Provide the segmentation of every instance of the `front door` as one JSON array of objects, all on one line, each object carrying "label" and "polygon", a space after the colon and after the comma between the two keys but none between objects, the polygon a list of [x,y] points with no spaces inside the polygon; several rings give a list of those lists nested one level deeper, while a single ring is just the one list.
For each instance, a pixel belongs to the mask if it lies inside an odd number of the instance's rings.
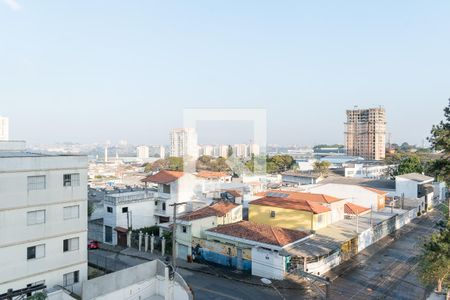
[{"label": "front door", "polygon": [[237,249],[237,264],[236,266],[238,270],[242,270],[242,249],[238,248]]},{"label": "front door", "polygon": [[123,232],[117,232],[118,236],[118,245],[122,247],[127,247],[127,234]]}]

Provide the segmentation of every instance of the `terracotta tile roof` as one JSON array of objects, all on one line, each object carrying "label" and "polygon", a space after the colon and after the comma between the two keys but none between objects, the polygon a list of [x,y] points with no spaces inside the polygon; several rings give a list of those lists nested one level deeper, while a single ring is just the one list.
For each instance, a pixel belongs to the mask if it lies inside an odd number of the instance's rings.
[{"label": "terracotta tile roof", "polygon": [[302,231],[288,229],[262,224],[255,223],[247,221],[240,221],[240,222],[224,225],[207,230],[208,231],[222,234],[244,239],[267,244],[278,246],[282,247],[286,245],[302,239],[309,235]]},{"label": "terracotta tile roof", "polygon": [[380,195],[384,195],[388,194],[388,192],[382,191],[374,188],[362,186],[364,188],[368,190],[376,193]]},{"label": "terracotta tile roof", "polygon": [[176,181],[178,179],[184,175],[184,172],[178,171],[174,171],[162,170],[157,173],[153,175],[148,176],[140,181],[145,182],[151,182],[161,184],[165,184]]},{"label": "terracotta tile roof", "polygon": [[345,214],[349,214],[356,215],[369,211],[370,211],[370,208],[363,207],[349,202],[347,202],[344,207],[344,210]]},{"label": "terracotta tile roof", "polygon": [[185,221],[190,221],[212,216],[217,216],[221,217],[225,215],[238,205],[230,202],[224,201],[219,201],[209,206],[201,208],[201,209],[188,213],[178,218],[179,219]]},{"label": "terracotta tile roof", "polygon": [[269,206],[295,210],[311,212],[317,214],[326,212],[331,211],[328,207],[322,205],[316,202],[304,200],[287,198],[268,197],[264,197],[250,202],[249,205],[254,205]]},{"label": "terracotta tile roof", "polygon": [[226,189],[228,190],[224,190],[224,192],[228,192],[230,194],[235,197],[242,197],[242,196],[241,192],[237,191],[238,190],[234,190]]},{"label": "terracotta tile roof", "polygon": [[221,172],[205,171],[199,171],[196,175],[197,177],[206,178],[219,178],[223,177],[230,176],[229,174],[225,172]]},{"label": "terracotta tile roof", "polygon": [[291,191],[279,190],[271,190],[255,194],[258,196],[269,196],[269,198],[271,194],[286,194],[285,198],[289,199],[302,200],[315,202],[320,203],[331,203],[343,200],[332,196],[331,196],[323,194],[319,194],[302,192]]}]

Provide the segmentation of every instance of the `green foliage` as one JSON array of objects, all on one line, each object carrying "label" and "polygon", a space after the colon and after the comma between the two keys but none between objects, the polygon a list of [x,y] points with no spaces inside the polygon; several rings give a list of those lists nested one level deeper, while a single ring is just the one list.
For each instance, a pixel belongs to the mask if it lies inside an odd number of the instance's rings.
[{"label": "green foliage", "polygon": [[138,229],[133,229],[132,232],[138,234],[141,230],[143,234],[148,233],[149,235],[154,234],[152,235],[158,236],[159,234],[159,227],[157,226],[153,226],[149,227],[145,227]]},{"label": "green foliage", "polygon": [[231,157],[233,154],[233,149],[231,145],[229,145],[227,151],[227,157]]},{"label": "green foliage", "polygon": [[396,170],[396,175],[400,175],[410,173],[421,173],[424,171],[424,167],[420,158],[416,155],[411,155],[400,160],[397,171]]},{"label": "green foliage", "polygon": [[224,172],[228,172],[230,171],[230,167],[226,164],[226,159],[222,157],[215,158],[210,156],[204,155],[205,156],[201,156],[197,159],[196,166],[196,170],[199,171],[207,171]]},{"label": "green foliage", "polygon": [[315,161],[313,165],[313,169],[315,173],[318,173],[322,175],[322,176],[326,176],[328,174],[331,163],[327,161]]},{"label": "green foliage", "polygon": [[445,181],[447,185],[450,185],[450,98],[449,100],[448,106],[444,108],[444,115],[445,119],[438,124],[433,126],[431,131],[431,135],[428,139],[431,144],[432,148],[437,151],[442,151],[442,156],[435,160],[430,163],[429,170],[432,174],[440,179]]},{"label": "green foliage", "polygon": [[45,300],[47,297],[45,293],[41,292],[37,292],[35,293],[31,296],[26,298],[28,300]]},{"label": "green foliage", "polygon": [[95,207],[92,203],[89,203],[88,206],[88,217],[91,217],[94,212],[96,208]]},{"label": "green foliage", "polygon": [[444,285],[450,284],[450,223],[448,223],[446,227],[439,232],[432,235],[429,241],[426,242],[423,246],[423,253],[419,265],[419,275],[422,282],[430,286],[437,286],[437,291],[441,292]]},{"label": "green foliage", "polygon": [[146,164],[145,168],[145,172],[157,171],[161,170],[182,171],[183,171],[183,158],[179,157],[169,157],[165,159],[160,159],[151,164]]},{"label": "green foliage", "polygon": [[270,174],[276,174],[284,172],[292,169],[296,165],[295,161],[293,157],[289,155],[275,155],[271,157],[253,156],[247,163],[246,161],[246,166],[250,171],[255,172],[255,163],[261,165],[266,158],[266,172]]}]

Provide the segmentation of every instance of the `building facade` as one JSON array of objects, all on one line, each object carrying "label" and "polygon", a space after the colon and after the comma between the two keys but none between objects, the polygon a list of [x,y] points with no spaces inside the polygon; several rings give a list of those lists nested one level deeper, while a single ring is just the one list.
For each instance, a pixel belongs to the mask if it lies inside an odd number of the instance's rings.
[{"label": "building facade", "polygon": [[347,118],[345,135],[346,133],[346,143],[347,155],[354,156],[360,156],[369,160],[381,160],[385,158],[386,130],[386,117],[384,108],[379,108],[361,109],[347,110]]},{"label": "building facade", "polygon": [[182,157],[184,156],[197,157],[198,153],[197,134],[194,128],[180,128],[171,130],[170,135],[170,156],[175,157]]},{"label": "building facade", "polygon": [[49,288],[59,285],[79,294],[81,290],[81,282],[87,279],[87,157],[72,155],[54,155],[25,152],[25,142],[0,142],[0,263],[2,272],[0,272],[0,295],[10,289],[15,290],[42,284]]},{"label": "building facade", "polygon": [[141,159],[145,159],[149,158],[149,147],[144,145],[143,145],[136,147],[137,158]]},{"label": "building facade", "polygon": [[5,141],[9,140],[9,119],[6,117],[4,117],[0,116],[0,141]]}]

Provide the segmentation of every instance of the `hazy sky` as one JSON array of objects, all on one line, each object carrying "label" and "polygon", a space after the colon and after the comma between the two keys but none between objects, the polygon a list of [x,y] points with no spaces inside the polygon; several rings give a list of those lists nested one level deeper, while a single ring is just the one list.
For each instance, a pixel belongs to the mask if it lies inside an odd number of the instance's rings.
[{"label": "hazy sky", "polygon": [[[450,94],[450,1],[333,1],[88,1],[0,0],[0,115],[10,116],[11,137],[37,143],[65,141],[86,142],[126,139],[132,143],[167,143],[169,128],[182,126],[182,108],[267,108],[268,143],[292,144],[343,143],[343,124],[346,110],[356,105],[360,107],[384,106],[387,110],[388,128],[393,140],[421,144],[433,124],[441,119]],[[201,143],[219,142],[217,136],[223,135],[226,143],[248,141],[252,131],[248,122],[241,122],[242,126],[211,126],[209,133],[203,124]]]}]

